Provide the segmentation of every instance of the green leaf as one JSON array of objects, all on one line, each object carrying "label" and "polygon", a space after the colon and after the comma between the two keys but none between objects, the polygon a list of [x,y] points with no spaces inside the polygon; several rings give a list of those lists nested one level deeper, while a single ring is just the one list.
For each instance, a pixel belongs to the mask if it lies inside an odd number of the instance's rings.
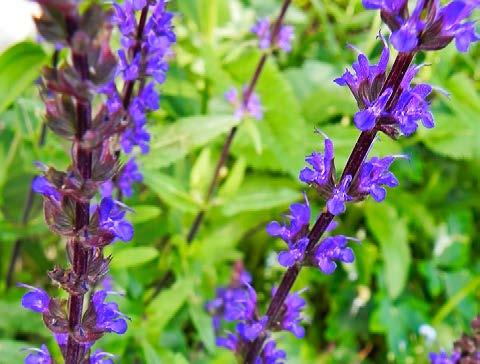
[{"label": "green leaf", "polygon": [[122,269],[140,266],[149,262],[153,260],[158,257],[159,253],[155,248],[151,247],[134,247],[128,248],[115,249],[114,257],[111,264],[112,269]]},{"label": "green leaf", "polygon": [[218,194],[219,197],[225,198],[230,197],[236,194],[241,185],[243,181],[245,176],[245,172],[247,165],[245,158],[239,158],[235,163],[232,168],[228,175],[226,180],[220,188]]},{"label": "green leaf", "polygon": [[405,221],[399,217],[395,209],[389,204],[384,202],[380,204],[370,201],[366,206],[366,210],[367,225],[377,241],[379,242],[384,262],[384,275],[387,292],[392,299],[398,298],[403,291],[407,282],[411,261],[411,254],[407,237],[407,227]]},{"label": "green leaf", "polygon": [[196,160],[191,170],[190,175],[190,188],[193,193],[199,196],[198,200],[203,200],[206,192],[211,180],[213,173],[213,168],[211,154],[209,148],[204,148]]},{"label": "green leaf", "polygon": [[301,199],[301,195],[298,191],[288,187],[288,184],[284,187],[279,184],[273,184],[262,178],[258,179],[251,178],[238,192],[238,193],[226,202],[222,210],[225,215],[230,216],[243,212],[250,211],[260,211],[279,207],[287,209],[288,204]]},{"label": "green leaf", "polygon": [[155,170],[167,166],[183,158],[189,153],[213,140],[217,137],[228,132],[233,127],[238,124],[238,120],[235,120],[232,115],[209,115],[207,116],[195,116],[178,119],[174,124],[162,125],[156,125],[150,128],[152,136],[151,150],[148,155],[140,156],[139,159],[146,170]]},{"label": "green leaf", "polygon": [[39,70],[46,63],[47,56],[40,46],[31,42],[21,42],[6,50],[0,57],[0,114],[27,88],[33,86],[33,82],[39,75]]},{"label": "green leaf", "polygon": [[212,325],[211,318],[205,311],[203,305],[194,304],[190,302],[189,309],[190,316],[202,342],[205,346],[207,350],[212,354],[215,350],[215,336]]},{"label": "green leaf", "polygon": [[130,207],[135,211],[130,215],[129,219],[130,219],[132,223],[136,224],[143,223],[156,219],[161,214],[161,210],[158,206],[150,205],[135,205]]},{"label": "green leaf", "polygon": [[25,353],[21,350],[30,346],[28,343],[24,342],[10,340],[4,339],[0,339],[0,349],[1,357],[0,362],[5,364],[10,363],[20,363],[24,361]]},{"label": "green leaf", "polygon": [[147,320],[146,318],[147,329],[152,336],[150,337],[159,336],[164,328],[180,309],[187,300],[187,299],[191,293],[193,280],[186,278],[181,278],[176,281],[174,285],[169,288],[164,290],[147,306],[146,310]]},{"label": "green leaf", "polygon": [[146,170],[144,173],[144,183],[166,203],[172,207],[179,210],[193,213],[197,212],[199,208],[199,204],[195,202],[193,198],[185,191],[181,189],[178,182],[173,178],[162,173]]}]

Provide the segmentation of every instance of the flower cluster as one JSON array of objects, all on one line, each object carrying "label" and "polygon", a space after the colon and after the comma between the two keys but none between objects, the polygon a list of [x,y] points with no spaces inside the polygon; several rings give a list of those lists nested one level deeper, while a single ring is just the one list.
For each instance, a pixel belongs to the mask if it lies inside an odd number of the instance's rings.
[{"label": "flower cluster", "polygon": [[[474,9],[480,7],[480,2],[476,0],[454,0],[441,7],[440,0],[418,0],[411,14],[408,8],[408,0],[362,0],[366,9],[380,9],[383,20],[392,31],[391,40],[394,47],[400,52],[412,52],[422,50],[436,50],[444,48],[454,39],[458,50],[462,52],[467,52],[470,44],[480,40],[480,36],[475,32],[475,21],[465,21],[472,13]],[[426,9],[427,17],[422,14]]]},{"label": "flower cluster", "polygon": [[[213,325],[217,338],[217,345],[228,349],[241,357],[245,356],[250,344],[261,335],[267,342],[255,362],[260,364],[265,363],[275,364],[283,362],[286,356],[285,351],[277,349],[275,341],[271,338],[266,330],[266,326],[269,321],[267,316],[259,317],[257,305],[257,295],[251,284],[251,275],[244,270],[241,263],[236,263],[232,280],[228,286],[218,288],[216,298],[206,303],[206,310],[213,316]],[[301,311],[306,304],[297,292],[287,297],[277,318],[271,321],[271,331],[289,331],[298,337],[304,337],[304,329],[301,325]],[[219,336],[223,326],[230,326],[235,332],[227,332],[226,336]]]},{"label": "flower cluster", "polygon": [[392,88],[385,86],[386,75],[389,58],[389,47],[385,44],[378,64],[370,65],[366,56],[360,53],[357,60],[353,65],[354,74],[347,70],[342,77],[335,79],[336,83],[341,86],[348,86],[356,100],[360,110],[354,115],[354,122],[358,129],[365,131],[371,130],[375,127],[380,127],[384,131],[393,136],[397,134],[399,129],[405,135],[409,135],[416,131],[419,120],[426,128],[432,128],[434,124],[432,115],[429,109],[428,97],[432,91],[432,87],[422,83],[411,88],[410,84],[420,68],[416,66],[412,66],[408,69],[398,92],[399,96],[394,103],[389,103],[392,98]]},{"label": "flower cluster", "polygon": [[449,355],[444,351],[439,352],[441,353],[431,353],[430,352],[429,357],[431,364],[457,364],[459,361],[460,357],[460,353],[455,352],[450,355]]},{"label": "flower cluster", "polygon": [[[113,302],[104,303],[104,301],[107,296],[107,291],[100,290],[93,295],[91,308],[83,315],[81,326],[82,326],[81,336],[76,338],[82,342],[82,351],[87,352],[94,342],[106,332],[114,332],[118,334],[124,334],[127,328],[125,317],[118,310],[118,305]],[[29,290],[22,298],[22,306],[27,309],[42,314],[44,321],[52,331],[58,344],[65,356],[68,333],[68,326],[66,308],[64,304],[59,300],[54,298],[50,298],[46,292],[38,288],[23,284],[18,285]],[[30,352],[25,360],[25,364],[37,364],[54,363],[46,346],[42,345],[40,349],[29,349]],[[113,364],[113,355],[99,350],[90,355],[89,364]],[[54,321],[60,317],[60,321]]]},{"label": "flower cluster", "polygon": [[273,25],[268,18],[262,18],[253,26],[251,30],[258,38],[258,45],[261,50],[280,49],[286,52],[290,52],[292,48],[291,43],[294,36],[293,27],[286,25],[281,25],[276,36],[272,39],[272,27]]}]

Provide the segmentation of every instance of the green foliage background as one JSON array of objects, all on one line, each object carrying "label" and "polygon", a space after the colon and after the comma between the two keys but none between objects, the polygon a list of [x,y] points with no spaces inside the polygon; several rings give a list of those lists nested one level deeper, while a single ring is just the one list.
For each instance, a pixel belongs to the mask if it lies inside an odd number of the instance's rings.
[{"label": "green foliage background", "polygon": [[[322,138],[313,131],[317,127],[335,142],[337,170],[344,164],[359,132],[351,125],[356,106],[348,92],[332,82],[356,56],[345,44],[353,44],[375,59],[380,51],[377,36],[381,23],[378,14],[364,11],[359,0],[297,0],[288,12],[287,21],[295,26],[296,39],[292,53],[271,56],[256,88],[266,111],[264,121],[242,123],[216,197],[208,206],[203,198],[227,131],[236,124],[222,95],[231,84],[239,87],[250,78],[259,55],[249,30],[257,17],[277,15],[280,0],[182,0],[169,3],[177,13],[176,28],[179,39],[168,80],[162,90],[161,110],[151,115],[149,121],[153,137],[151,154],[138,157],[146,179],[127,203],[136,211],[130,216],[137,229],[133,243],[118,243],[108,249],[114,256],[111,271],[115,287],[126,294],[117,301],[132,320],[126,336],[109,335],[100,341],[101,347],[118,355],[120,363],[229,363],[235,361],[227,351],[215,348],[209,317],[203,312],[203,303],[214,295],[215,286],[228,282],[232,263],[242,258],[253,277],[262,305],[268,302],[272,285],[278,282],[283,271],[274,257],[283,244],[268,237],[263,228],[268,221],[280,218],[290,203],[301,199],[305,188],[296,179],[306,154],[323,148]],[[307,288],[306,338],[301,341],[282,333],[278,340],[288,354],[288,363],[425,363],[428,351],[449,348],[479,310],[480,264],[479,256],[480,176],[480,48],[476,45],[468,55],[459,55],[452,45],[443,51],[420,56],[418,61],[426,63],[419,77],[450,93],[449,98],[437,91],[432,105],[437,125],[433,130],[420,129],[413,137],[394,142],[383,136],[376,142],[372,155],[407,154],[411,159],[396,161],[394,170],[402,185],[388,193],[387,203],[377,204],[370,200],[349,208],[337,231],[359,237],[363,242],[355,247],[356,263],[342,267],[332,277],[305,268],[294,288]],[[19,221],[36,159],[63,169],[68,163],[69,147],[50,133],[45,148],[37,147],[43,110],[34,82],[42,65],[48,62],[51,50],[27,41],[10,48],[0,56],[0,166],[0,363],[20,363],[24,354],[19,349],[47,342],[55,355],[59,354],[39,316],[20,308],[21,289],[6,289],[4,279],[15,240],[22,239],[22,253],[15,272],[15,280],[44,287],[55,295],[61,294],[46,279],[46,271],[56,264],[65,265],[65,245],[44,224],[38,197],[30,220],[25,227]],[[203,207],[209,210],[198,239],[188,247],[184,237],[196,211]],[[439,334],[433,343],[426,342],[418,332],[421,324],[431,324]],[[315,215],[322,209],[322,202],[312,191],[308,191]],[[161,286],[160,294],[150,299],[157,286]]]}]

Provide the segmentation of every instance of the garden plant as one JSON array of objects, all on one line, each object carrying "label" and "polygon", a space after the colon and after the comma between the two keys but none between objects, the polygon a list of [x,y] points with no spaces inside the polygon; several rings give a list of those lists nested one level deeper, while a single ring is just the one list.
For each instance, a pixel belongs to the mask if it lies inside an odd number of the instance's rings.
[{"label": "garden plant", "polygon": [[0,56],[0,252],[1,289],[0,308],[0,363],[52,364],[165,363],[241,363],[252,364],[297,363],[480,363],[480,181],[480,68],[477,23],[479,0],[268,0],[127,0],[121,1],[35,0],[35,38],[8,46]]}]

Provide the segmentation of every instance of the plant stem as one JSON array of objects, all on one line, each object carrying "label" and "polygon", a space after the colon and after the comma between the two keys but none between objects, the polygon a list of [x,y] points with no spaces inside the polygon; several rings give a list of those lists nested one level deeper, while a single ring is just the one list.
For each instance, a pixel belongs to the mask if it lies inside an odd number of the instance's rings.
[{"label": "plant stem", "polygon": [[[13,275],[16,263],[20,255],[22,240],[20,237],[15,242],[8,268],[6,278],[6,287],[7,289],[11,287],[13,279]],[[34,198],[34,193],[31,187],[31,183],[33,182],[33,177],[30,184],[29,191],[24,206],[20,223],[22,227],[25,227],[27,223],[33,206]],[[40,134],[39,138],[37,143],[40,148],[44,146],[46,138],[47,128],[46,124],[42,123]],[[52,69],[56,71],[58,64],[59,54],[59,50],[55,49],[53,54],[51,63],[52,65]]]},{"label": "plant stem", "polygon": [[[70,293],[68,304],[69,333],[65,359],[66,364],[77,364],[81,362],[83,358],[83,350],[82,345],[75,340],[72,334],[81,323],[82,319],[84,300],[84,293],[75,294]],[[88,268],[88,262],[91,249],[85,248],[77,237],[71,239],[72,256],[71,257],[72,269],[78,279],[84,277]],[[77,129],[76,138],[77,142],[82,140],[86,132],[90,129],[92,119],[91,100],[77,97],[76,100],[76,109]],[[75,149],[74,163],[84,181],[86,181],[91,178],[92,166],[92,154],[91,150],[82,148],[78,143]],[[78,233],[89,224],[90,214],[90,202],[76,202],[75,209],[75,228]],[[73,52],[72,57],[74,67],[83,81],[87,81],[89,77],[89,70],[87,54]],[[66,20],[70,37],[72,37],[78,26],[78,15],[75,17],[67,16]]]},{"label": "plant stem", "polygon": [[[302,267],[299,263],[287,269],[277,290],[271,301],[266,314],[268,318],[267,328],[272,326],[275,322],[280,311]],[[341,177],[341,179],[348,175],[354,178],[360,169],[375,139],[377,132],[376,127],[371,130],[362,132],[359,137],[350,155]],[[387,104],[387,110],[392,108],[402,91],[400,85],[407,70],[414,58],[414,53],[399,53],[397,57],[382,90],[392,87],[393,92]],[[333,219],[335,217],[326,210],[320,214],[308,236],[309,242],[307,249],[307,256],[311,253]],[[245,363],[250,364],[254,363],[267,337],[266,333],[262,333],[252,344],[246,356]]]},{"label": "plant stem", "polygon": [[[223,145],[221,154],[216,164],[213,176],[210,183],[205,201],[207,205],[211,200],[218,183],[220,172],[227,160],[230,153],[231,146],[237,131],[237,125],[230,130],[230,131]],[[247,105],[252,95],[259,78],[267,60],[268,54],[264,53],[260,59],[256,67],[253,75],[243,95],[243,104]],[[273,45],[279,33],[288,8],[291,3],[291,0],[284,0],[279,14],[274,24],[271,36],[270,43]],[[187,243],[191,243],[197,234],[206,214],[206,209],[204,208],[199,211],[194,219],[187,235]]]}]

